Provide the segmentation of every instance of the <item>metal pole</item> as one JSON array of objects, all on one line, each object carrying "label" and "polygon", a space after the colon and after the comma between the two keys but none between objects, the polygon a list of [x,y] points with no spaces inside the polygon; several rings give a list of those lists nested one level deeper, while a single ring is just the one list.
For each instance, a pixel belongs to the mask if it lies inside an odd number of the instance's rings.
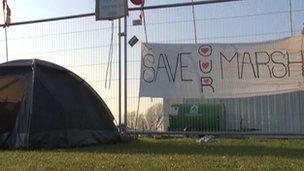
[{"label": "metal pole", "polygon": [[8,63],[8,45],[7,32],[7,28],[5,25],[5,35],[6,49],[6,60]]},{"label": "metal pole", "polygon": [[146,19],[144,10],[142,10],[143,18],[144,26],[145,40],[147,44],[148,42],[147,30],[146,23]]},{"label": "metal pole", "polygon": [[141,7],[129,8],[129,11],[132,11],[143,10],[141,9],[145,10],[158,9],[169,8],[182,7],[194,5],[198,5],[213,4],[220,3],[231,2],[244,1],[242,0],[205,0],[203,1],[197,1],[193,3],[191,2],[179,3],[175,3],[160,5],[149,6]]},{"label": "metal pole", "polygon": [[121,125],[121,99],[122,101],[121,94],[122,96],[121,91],[121,80],[122,82],[121,77],[121,19],[119,19],[118,22],[118,45],[119,51],[118,49],[119,57],[119,125]]},{"label": "metal pole", "polygon": [[192,0],[192,10],[193,20],[194,34],[195,42],[197,45],[197,33],[196,24],[195,13],[194,4],[194,0]]},{"label": "metal pole", "polygon": [[125,16],[124,19],[124,123],[127,127],[127,16]]},{"label": "metal pole", "polygon": [[[5,32],[5,36],[6,50],[6,61],[8,61],[8,49],[7,34],[7,30],[6,15],[7,15],[4,10],[8,10],[6,8],[8,7],[3,6],[3,17],[4,21],[3,19],[4,23],[3,25]],[[4,4],[2,5],[6,5],[8,4]]]},{"label": "metal pole", "polygon": [[289,0],[289,8],[290,22],[290,26],[291,36],[295,35],[293,33],[293,23],[292,10],[292,4],[291,0]]},{"label": "metal pole", "polygon": [[[136,114],[135,122],[134,127],[135,131],[137,128],[137,124],[139,112],[140,102],[140,97],[138,97],[137,107]],[[151,97],[151,99],[152,99],[152,98]]]}]

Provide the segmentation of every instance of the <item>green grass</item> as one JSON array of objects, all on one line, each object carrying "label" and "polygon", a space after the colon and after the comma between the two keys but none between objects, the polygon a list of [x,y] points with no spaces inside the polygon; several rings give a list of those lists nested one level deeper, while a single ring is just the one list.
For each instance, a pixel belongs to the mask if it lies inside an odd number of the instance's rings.
[{"label": "green grass", "polygon": [[242,170],[302,170],[304,167],[304,140],[276,140],[254,139],[218,139],[209,144],[199,144],[193,139],[164,139],[160,140],[143,138],[133,142],[110,145],[105,145],[97,147],[90,147],[75,149],[53,150],[21,151],[0,150],[0,164],[1,170],[82,170],[86,169],[137,170],[203,170],[211,169],[220,170],[224,169],[233,170],[237,169]]}]

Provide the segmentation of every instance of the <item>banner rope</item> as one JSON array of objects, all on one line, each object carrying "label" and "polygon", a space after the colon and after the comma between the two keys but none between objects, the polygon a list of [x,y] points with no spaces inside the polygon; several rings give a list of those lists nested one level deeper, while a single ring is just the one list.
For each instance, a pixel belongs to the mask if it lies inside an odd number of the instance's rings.
[{"label": "banner rope", "polygon": [[112,19],[111,24],[111,37],[109,49],[109,53],[107,66],[106,73],[105,84],[105,88],[107,88],[107,84],[108,82],[108,86],[109,90],[111,86],[112,68],[112,65],[113,61],[112,63],[113,55],[113,50],[114,34],[114,22]]}]

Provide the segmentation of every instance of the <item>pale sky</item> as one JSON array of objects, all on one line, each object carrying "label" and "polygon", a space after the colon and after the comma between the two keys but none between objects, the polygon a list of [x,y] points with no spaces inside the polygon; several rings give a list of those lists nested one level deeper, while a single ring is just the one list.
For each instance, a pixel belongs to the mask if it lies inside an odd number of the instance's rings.
[{"label": "pale sky", "polygon": [[[8,3],[12,11],[12,21],[15,22],[27,20],[32,20],[44,18],[49,18],[68,15],[71,15],[87,13],[91,13],[95,11],[95,0],[8,0]],[[186,0],[146,0],[146,5],[156,5],[169,3],[188,2],[190,1]],[[128,7],[135,7],[130,2]]]}]

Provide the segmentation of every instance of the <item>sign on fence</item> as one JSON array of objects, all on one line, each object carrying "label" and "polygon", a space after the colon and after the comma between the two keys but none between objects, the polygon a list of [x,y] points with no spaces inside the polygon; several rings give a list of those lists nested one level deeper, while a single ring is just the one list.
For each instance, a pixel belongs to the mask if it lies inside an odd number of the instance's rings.
[{"label": "sign on fence", "polygon": [[128,4],[127,0],[96,0],[96,7],[95,11],[96,15],[96,20],[108,20],[120,18],[125,16],[128,15]]},{"label": "sign on fence", "polygon": [[301,90],[304,90],[303,76],[304,78],[304,53],[302,48],[303,38],[300,36],[266,42],[256,43],[230,44],[142,44],[142,57],[140,87],[140,97],[147,97],[184,98],[231,98],[257,96],[283,93]]}]

